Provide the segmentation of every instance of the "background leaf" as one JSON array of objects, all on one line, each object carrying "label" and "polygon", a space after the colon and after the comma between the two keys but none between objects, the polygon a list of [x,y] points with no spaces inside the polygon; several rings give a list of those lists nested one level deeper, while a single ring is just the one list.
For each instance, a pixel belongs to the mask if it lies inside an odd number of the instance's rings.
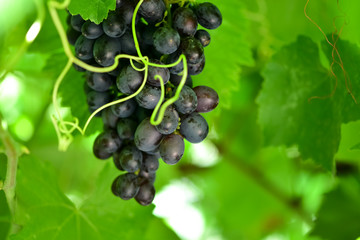
[{"label": "background leaf", "polygon": [[68,8],[71,14],[74,15],[80,14],[85,20],[89,20],[97,24],[98,24],[103,21],[102,20],[106,19],[108,14],[109,10],[115,10],[116,4],[116,0],[94,0],[90,1],[84,0],[72,0]]}]

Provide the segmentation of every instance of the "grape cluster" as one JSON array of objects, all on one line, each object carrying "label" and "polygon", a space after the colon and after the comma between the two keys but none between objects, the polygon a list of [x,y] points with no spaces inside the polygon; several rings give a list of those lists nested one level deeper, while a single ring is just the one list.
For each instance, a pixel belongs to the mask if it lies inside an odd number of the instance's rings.
[{"label": "grape cluster", "polygon": [[[179,162],[185,152],[184,138],[191,143],[199,143],[207,137],[209,128],[205,118],[199,114],[211,111],[218,105],[219,97],[215,90],[206,86],[193,87],[191,75],[196,75],[201,73],[205,65],[204,47],[208,46],[211,40],[209,32],[203,29],[198,29],[198,24],[207,29],[215,29],[222,24],[222,16],[217,7],[211,3],[166,3],[162,0],[144,0],[139,9],[137,16],[133,19],[134,11],[138,0],[116,0],[116,11],[110,11],[106,20],[99,24],[84,20],[80,15],[69,15],[67,35],[69,43],[75,46],[75,57],[93,66],[104,67],[113,65],[115,56],[119,54],[137,55],[131,24],[136,21],[136,34],[142,54],[149,57],[149,61],[159,65],[155,66],[149,65],[146,84],[139,94],[135,97],[106,108],[96,115],[103,119],[104,129],[97,137],[93,146],[94,155],[100,159],[113,158],[114,165],[121,171],[126,172],[115,179],[112,185],[113,194],[125,200],[133,198],[143,206],[152,203],[155,193],[154,183],[160,157],[167,164],[173,165]],[[133,66],[128,59],[120,59],[118,67],[113,71],[105,73],[90,72],[74,64],[75,69],[84,73],[86,81],[84,86],[90,113],[108,103],[135,93],[144,82],[144,71],[139,71],[145,64],[137,61]],[[188,73],[185,83],[176,102],[165,110],[164,117],[160,124],[155,126],[151,124],[150,117],[161,96],[161,86],[157,76],[162,77],[165,88],[165,99],[171,98],[179,86],[184,73],[183,62],[169,68],[158,66],[176,62],[182,53],[186,57]]]}]

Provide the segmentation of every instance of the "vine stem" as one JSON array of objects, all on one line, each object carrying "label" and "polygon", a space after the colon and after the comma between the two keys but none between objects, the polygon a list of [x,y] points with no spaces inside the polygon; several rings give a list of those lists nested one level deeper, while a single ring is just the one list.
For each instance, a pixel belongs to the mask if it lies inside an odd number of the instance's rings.
[{"label": "vine stem", "polygon": [[[48,4],[49,12],[53,22],[59,34],[65,53],[69,59],[67,64],[56,81],[52,97],[55,110],[57,117],[52,116],[52,120],[59,140],[59,150],[65,151],[71,142],[72,140],[72,132],[78,130],[83,135],[94,116],[101,111],[106,108],[130,99],[134,97],[141,92],[145,85],[147,80],[149,67],[168,68],[173,67],[183,62],[184,69],[182,78],[174,96],[172,97],[162,104],[163,101],[159,101],[152,114],[150,121],[151,124],[156,125],[160,124],[164,116],[166,108],[176,101],[179,97],[182,89],[185,84],[188,75],[186,58],[184,54],[181,55],[178,60],[170,64],[162,65],[150,62],[148,57],[142,55],[136,33],[135,25],[137,12],[144,0],[140,0],[134,10],[132,22],[132,29],[134,41],[138,56],[133,56],[125,54],[117,55],[114,60],[114,64],[108,67],[94,67],[76,58],[73,54],[68,43],[66,33],[62,25],[59,17],[57,13],[57,9],[65,9],[70,4],[70,0],[65,0],[61,3],[54,1],[49,1]],[[60,106],[57,102],[57,93],[61,83],[70,69],[72,62],[89,71],[103,73],[112,71],[116,69],[121,58],[126,58],[130,60],[130,63],[133,68],[138,71],[144,71],[144,79],[141,86],[135,93],[104,105],[93,112],[86,122],[84,128],[80,128],[78,119],[76,117],[74,122],[68,122],[63,120],[60,111]],[[163,85],[163,80],[160,75],[156,75],[155,79],[159,80],[161,84],[161,100],[165,99],[165,88]],[[144,63],[144,68],[140,69],[135,66],[133,60]],[[157,120],[154,119],[158,116]],[[69,130],[68,127],[72,127]]]},{"label": "vine stem", "polygon": [[1,116],[0,118],[0,138],[5,148],[5,153],[7,157],[7,165],[6,178],[2,189],[5,193],[9,208],[11,212],[12,216],[14,216],[15,212],[15,196],[16,178],[19,154],[15,146],[15,142],[14,141],[7,131],[5,130],[3,126]]}]

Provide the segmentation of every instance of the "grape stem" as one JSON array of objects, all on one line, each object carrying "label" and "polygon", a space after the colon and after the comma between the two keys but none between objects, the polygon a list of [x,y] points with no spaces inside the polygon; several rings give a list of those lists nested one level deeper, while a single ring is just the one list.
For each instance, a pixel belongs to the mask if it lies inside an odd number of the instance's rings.
[{"label": "grape stem", "polygon": [[[67,39],[66,33],[62,25],[56,9],[66,9],[70,3],[70,0],[66,0],[61,3],[54,1],[49,1],[48,6],[49,12],[60,37],[65,53],[69,60],[57,79],[54,88],[52,96],[52,100],[55,110],[56,115],[51,116],[59,142],[59,150],[65,151],[73,140],[72,133],[73,131],[78,130],[83,135],[85,134],[86,130],[94,116],[104,109],[111,106],[128,100],[134,97],[141,92],[145,85],[147,80],[149,67],[168,68],[173,67],[183,62],[184,68],[182,79],[173,97],[170,98],[163,103],[165,96],[164,82],[160,75],[156,75],[155,79],[159,80],[161,84],[161,97],[152,114],[150,121],[152,125],[156,125],[160,124],[164,116],[166,108],[175,102],[179,97],[181,91],[186,82],[188,71],[186,58],[184,54],[181,55],[178,60],[171,64],[163,65],[152,63],[147,56],[143,56],[140,49],[135,26],[137,13],[144,0],[140,0],[135,8],[132,21],[132,31],[135,45],[138,56],[135,56],[124,54],[117,55],[114,60],[114,65],[107,67],[94,67],[76,58],[73,54]],[[57,95],[60,86],[64,78],[70,69],[73,63],[89,71],[94,72],[103,73],[112,71],[116,69],[121,58],[129,59],[132,67],[137,71],[144,71],[144,79],[139,89],[135,93],[111,102],[102,106],[92,113],[82,129],[79,125],[79,120],[75,117],[73,122],[64,121],[61,115],[60,110],[61,106],[57,101]],[[144,66],[141,70],[134,65],[133,61],[142,62]]]}]

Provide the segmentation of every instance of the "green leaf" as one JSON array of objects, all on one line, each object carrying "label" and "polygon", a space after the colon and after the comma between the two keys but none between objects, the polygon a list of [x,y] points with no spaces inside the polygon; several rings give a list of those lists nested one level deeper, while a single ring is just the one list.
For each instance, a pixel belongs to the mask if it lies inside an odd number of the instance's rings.
[{"label": "green leaf", "polygon": [[[133,200],[129,201],[124,201],[112,195],[110,188],[113,180],[120,172],[110,163],[106,164],[95,183],[96,185],[92,194],[85,200],[81,199],[83,195],[71,193],[66,196],[59,187],[55,171],[52,166],[48,163],[33,159],[29,157],[24,157],[20,162],[20,168],[18,178],[17,194],[20,208],[23,212],[22,215],[26,214],[28,218],[22,231],[17,234],[12,236],[12,239],[102,239],[138,239],[147,231],[149,226],[163,224],[151,214],[153,206],[143,207]],[[171,237],[174,234],[165,229],[164,234]]]},{"label": "green leaf", "polygon": [[304,159],[312,158],[316,162],[328,170],[333,170],[333,156],[337,151],[340,139],[340,127],[341,121],[339,105],[336,99],[328,98],[323,100],[315,99],[309,102],[309,98],[317,96],[326,96],[332,91],[331,80],[326,69],[321,66],[319,58],[319,51],[316,44],[306,37],[299,37],[295,43],[286,46],[279,51],[265,67],[263,74],[265,80],[263,84],[263,88],[257,100],[260,106],[259,115],[259,121],[263,128],[265,145],[284,145],[288,146],[297,145]]},{"label": "green leaf", "polygon": [[96,23],[97,24],[101,23],[104,19],[106,19],[109,11],[111,10],[115,10],[116,4],[116,0],[94,0],[90,1],[86,0],[72,0],[69,6],[69,10],[72,15],[75,15],[80,14],[85,20],[89,20]]},{"label": "green leaf", "polygon": [[311,235],[319,236],[327,240],[350,239],[357,239],[360,235],[360,188],[359,181],[352,178],[341,180],[341,181],[338,187],[326,195],[323,203],[318,213],[314,228]]},{"label": "green leaf", "polygon": [[230,108],[231,104],[230,98],[231,94],[239,88],[239,77],[241,69],[241,65],[252,66],[254,63],[250,45],[246,37],[246,33],[249,24],[247,19],[243,16],[242,11],[244,7],[241,1],[234,1],[230,4],[224,1],[216,0],[211,2],[216,5],[222,13],[223,19],[222,25],[218,29],[209,31],[212,39],[211,44],[205,49],[206,61],[204,71],[199,75],[194,77],[194,85],[206,85],[215,89],[219,94],[221,103],[220,107],[226,107]]},{"label": "green leaf", "polygon": [[6,239],[9,233],[9,232],[11,225],[11,218],[10,211],[8,206],[6,197],[4,191],[1,190],[0,193],[0,239]]}]

